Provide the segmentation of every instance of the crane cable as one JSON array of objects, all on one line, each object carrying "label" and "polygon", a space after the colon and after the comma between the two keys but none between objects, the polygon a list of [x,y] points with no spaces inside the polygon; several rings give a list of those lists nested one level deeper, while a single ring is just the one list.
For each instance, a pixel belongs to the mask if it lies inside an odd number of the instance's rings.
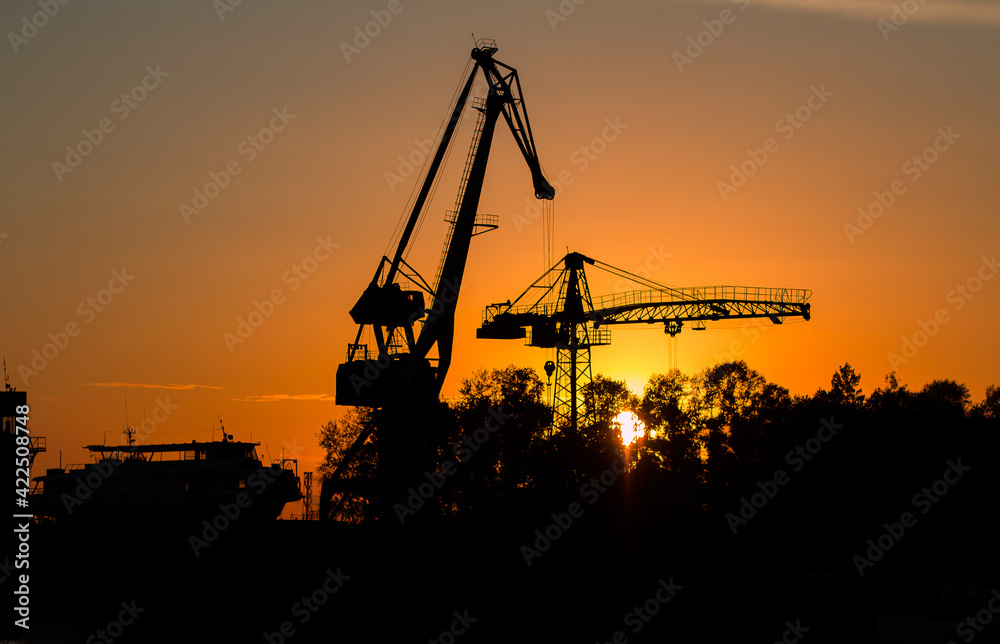
[{"label": "crane cable", "polygon": [[[475,62],[470,58],[466,63],[457,85],[448,104],[451,109],[447,110],[443,116],[437,135],[430,151],[426,155],[420,172],[412,187],[407,201],[384,251],[383,255],[387,256],[394,245],[399,241],[417,195],[419,187],[423,185],[428,169],[433,156],[432,151],[436,149],[447,127],[447,123],[468,76],[470,67]],[[443,173],[439,170],[434,180],[423,210],[418,216],[418,221],[410,238],[410,243],[404,254],[404,259],[408,258],[409,253],[418,235],[430,203],[431,203]],[[446,165],[459,128],[465,117],[460,117],[448,145],[441,166]]]},{"label": "crane cable", "polygon": [[[551,271],[554,264],[555,243],[554,239],[555,231],[555,216],[554,199],[550,200],[543,200],[542,209],[543,228],[542,232],[543,260],[543,275],[558,275],[557,271]],[[546,379],[547,403],[551,408],[555,406],[555,393],[558,388],[559,375],[558,364],[558,350],[553,348],[546,348],[544,355],[546,362],[554,362],[557,366],[554,374],[556,379],[554,387],[550,377]],[[555,283],[557,278],[553,277],[552,283],[545,286],[550,286]]]},{"label": "crane cable", "polygon": [[543,271],[547,271],[554,263],[554,233],[555,229],[554,216],[554,205],[553,200],[544,200],[542,207],[542,219],[543,223],[542,238]]},{"label": "crane cable", "polygon": [[676,292],[681,297],[685,297],[682,287],[661,283],[648,278],[644,278],[628,271],[613,266],[595,259],[594,267],[616,276],[620,277],[651,289],[663,292]]},{"label": "crane cable", "polygon": [[[419,186],[421,186],[426,173],[428,163],[432,159],[429,153],[424,161],[421,171],[418,175],[417,180],[411,188],[410,194],[387,246],[384,254],[387,254],[391,248],[398,240],[413,204]],[[449,102],[449,106],[453,107],[457,100],[457,95],[460,93],[463,79],[467,76],[469,67],[472,63],[471,59],[467,61],[458,84]],[[442,119],[442,126],[438,131],[439,136],[443,135],[445,125],[449,116],[447,109]],[[439,140],[435,138],[435,144]]]}]

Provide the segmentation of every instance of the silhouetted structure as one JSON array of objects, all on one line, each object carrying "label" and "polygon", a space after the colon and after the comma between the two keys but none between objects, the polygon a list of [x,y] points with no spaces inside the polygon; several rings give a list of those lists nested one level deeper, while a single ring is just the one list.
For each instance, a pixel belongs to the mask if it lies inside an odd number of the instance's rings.
[{"label": "silhouetted structure", "polygon": [[[551,200],[555,191],[542,174],[516,70],[492,58],[498,48],[493,40],[479,40],[471,53],[472,70],[464,83],[401,233],[393,259],[383,256],[368,287],[350,312],[359,329],[355,341],[348,345],[347,361],[337,369],[336,400],[340,405],[361,405],[377,408],[378,421],[369,425],[346,453],[341,466],[324,481],[320,502],[320,518],[329,518],[331,497],[337,491],[380,496],[384,505],[435,465],[436,434],[434,409],[451,361],[455,313],[472,236],[497,228],[498,218],[478,215],[478,207],[497,118],[503,115],[530,170],[536,198]],[[489,86],[486,99],[472,102],[479,115],[456,200],[456,212],[448,213],[449,230],[434,285],[430,284],[404,259],[477,76],[481,70]],[[343,479],[346,468],[377,425],[381,429],[378,479]],[[375,348],[361,342],[366,329],[374,336]],[[431,307],[425,308],[424,294],[432,297]],[[437,360],[428,357],[436,346]]]},{"label": "silhouetted structure", "polygon": [[86,445],[87,449],[95,456],[95,462],[80,466],[49,468],[44,476],[34,477],[38,485],[31,496],[30,505],[34,513],[60,520],[98,520],[118,523],[146,520],[153,526],[183,519],[200,520],[218,514],[222,505],[233,505],[245,524],[253,518],[272,520],[280,515],[286,503],[301,499],[298,476],[282,462],[265,467],[256,454],[257,443],[233,441],[224,429],[221,441],[136,445],[129,430],[127,445]]},{"label": "silhouetted structure", "polygon": [[[46,437],[31,436],[28,431],[19,431],[16,419],[26,415],[17,411],[19,407],[27,408],[27,394],[23,391],[18,391],[10,384],[4,360],[3,370],[4,374],[4,390],[0,392],[0,430],[5,450],[5,455],[14,456],[16,451],[16,436],[20,434],[26,437],[27,445],[20,445],[26,448],[24,455],[17,453],[20,458],[28,458],[28,467],[33,465],[35,457],[40,453],[46,451]],[[26,427],[26,422],[20,425]]]},{"label": "silhouetted structure", "polygon": [[[844,644],[907,644],[954,639],[956,626],[982,613],[1000,576],[991,511],[1000,482],[1000,420],[994,410],[995,388],[974,405],[964,384],[940,379],[912,392],[890,375],[879,389],[862,392],[860,375],[847,364],[837,370],[827,389],[797,397],[742,362],[730,362],[690,375],[674,371],[653,375],[637,401],[613,381],[596,376],[587,400],[599,420],[575,441],[558,432],[548,437],[549,410],[541,401],[544,386],[534,370],[513,366],[476,372],[462,383],[458,399],[438,418],[447,446],[469,437],[478,447],[405,520],[344,522],[264,521],[247,530],[231,529],[195,552],[190,528],[131,531],[131,527],[34,525],[31,538],[32,637],[40,641],[83,641],[107,625],[132,598],[145,610],[116,642],[261,641],[420,641],[437,638],[463,610],[476,619],[461,642],[605,642],[621,629],[631,641],[709,642],[780,641],[789,621],[810,629],[803,640]],[[604,422],[626,404],[638,412],[651,434],[634,448],[634,468],[614,475],[615,435]],[[333,437],[350,438],[374,417],[370,408],[359,407],[334,425]],[[664,580],[682,587],[647,620],[634,620]],[[377,458],[377,445],[369,441],[354,462],[362,476]],[[498,408],[503,410],[503,426],[479,442],[477,432]],[[335,595],[316,595],[331,573],[349,577]],[[417,519],[438,510],[445,518],[437,524]]]},{"label": "silhouetted structure", "polygon": [[[486,309],[482,326],[477,331],[477,338],[498,339],[526,339],[526,345],[557,350],[554,402],[554,426],[567,426],[574,432],[578,429],[579,411],[583,406],[583,387],[591,381],[591,347],[611,344],[610,325],[631,323],[663,323],[665,333],[675,337],[686,322],[694,322],[696,331],[706,329],[704,322],[765,317],[780,325],[788,316],[810,320],[810,290],[798,289],[732,286],[674,288],[627,272],[577,253],[569,253],[530,286],[512,302],[491,305]],[[586,263],[612,274],[645,286],[648,290],[637,290],[600,297],[595,300],[591,297],[584,269]]]}]

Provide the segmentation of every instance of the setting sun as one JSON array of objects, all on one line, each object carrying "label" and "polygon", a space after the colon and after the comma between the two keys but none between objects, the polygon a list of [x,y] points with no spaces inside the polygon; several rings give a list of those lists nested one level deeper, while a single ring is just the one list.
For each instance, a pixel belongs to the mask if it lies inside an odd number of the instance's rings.
[{"label": "setting sun", "polygon": [[623,445],[627,446],[632,444],[638,438],[644,435],[645,431],[645,427],[641,420],[632,411],[624,411],[615,417],[615,422],[619,424],[621,433],[621,438]]}]

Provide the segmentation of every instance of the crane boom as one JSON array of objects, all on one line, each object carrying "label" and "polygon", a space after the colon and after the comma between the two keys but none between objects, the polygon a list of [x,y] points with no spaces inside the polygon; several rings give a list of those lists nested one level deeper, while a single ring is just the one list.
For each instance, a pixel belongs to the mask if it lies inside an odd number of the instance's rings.
[{"label": "crane boom", "polygon": [[[455,312],[472,236],[476,235],[478,207],[496,123],[502,114],[530,171],[535,195],[539,199],[553,199],[555,191],[543,175],[522,94],[517,70],[492,58],[497,49],[494,41],[480,39],[470,54],[475,65],[462,87],[401,234],[393,259],[382,258],[371,281],[350,313],[359,327],[355,341],[348,345],[347,361],[337,369],[337,403],[347,405],[380,406],[415,384],[422,388],[418,395],[436,397],[446,376],[451,358]],[[458,213],[450,221],[452,226],[445,249],[439,280],[431,287],[404,259],[462,113],[468,103],[475,78],[481,70],[489,86],[486,100],[476,108],[481,113],[459,195]],[[376,346],[372,352],[361,340],[366,327],[372,331]],[[403,289],[399,276],[407,277],[424,290]],[[428,355],[437,347],[437,366],[432,368]],[[425,307],[424,294],[432,298],[431,307]]]}]

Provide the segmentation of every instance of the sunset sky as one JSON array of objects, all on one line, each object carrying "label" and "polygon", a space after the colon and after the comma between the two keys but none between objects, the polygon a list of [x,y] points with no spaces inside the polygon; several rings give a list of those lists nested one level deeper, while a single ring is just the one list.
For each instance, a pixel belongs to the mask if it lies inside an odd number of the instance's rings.
[{"label": "sunset sky", "polygon": [[[263,456],[296,455],[300,471],[313,470],[321,456],[314,436],[324,422],[345,412],[333,403],[335,371],[356,331],[348,313],[373,273],[417,179],[400,158],[420,159],[460,80],[475,36],[497,39],[499,60],[518,69],[542,166],[552,184],[568,176],[555,202],[557,256],[569,249],[673,286],[756,285],[813,289],[811,322],[743,329],[739,324],[678,336],[680,370],[693,374],[734,354],[794,394],[812,394],[845,361],[856,367],[869,394],[892,368],[914,390],[936,377],[966,382],[977,402],[988,384],[999,384],[1000,236],[996,191],[1000,154],[1000,3],[983,1],[757,0],[734,2],[313,2],[299,1],[70,2],[48,17],[37,2],[15,0],[0,7],[6,49],[0,57],[4,82],[0,267],[3,277],[0,343],[12,384],[29,395],[32,433],[49,439],[33,470],[86,460],[83,444],[120,440],[125,410],[132,425],[159,412],[146,442],[208,440],[219,415],[237,439],[261,441]],[[457,318],[455,355],[443,394],[450,397],[475,369],[512,363],[540,370],[546,356],[515,341],[476,341],[484,306],[514,297],[543,272],[542,222],[525,217],[534,201],[530,175],[503,123],[497,129],[479,212],[500,215],[500,229],[474,239]],[[647,376],[667,369],[668,343],[661,327],[614,328],[612,345],[594,350],[594,371],[627,381],[638,394]],[[465,121],[409,261],[432,280],[475,121]],[[239,345],[225,340],[258,307],[271,314]],[[622,288],[593,274],[595,296]]]}]

